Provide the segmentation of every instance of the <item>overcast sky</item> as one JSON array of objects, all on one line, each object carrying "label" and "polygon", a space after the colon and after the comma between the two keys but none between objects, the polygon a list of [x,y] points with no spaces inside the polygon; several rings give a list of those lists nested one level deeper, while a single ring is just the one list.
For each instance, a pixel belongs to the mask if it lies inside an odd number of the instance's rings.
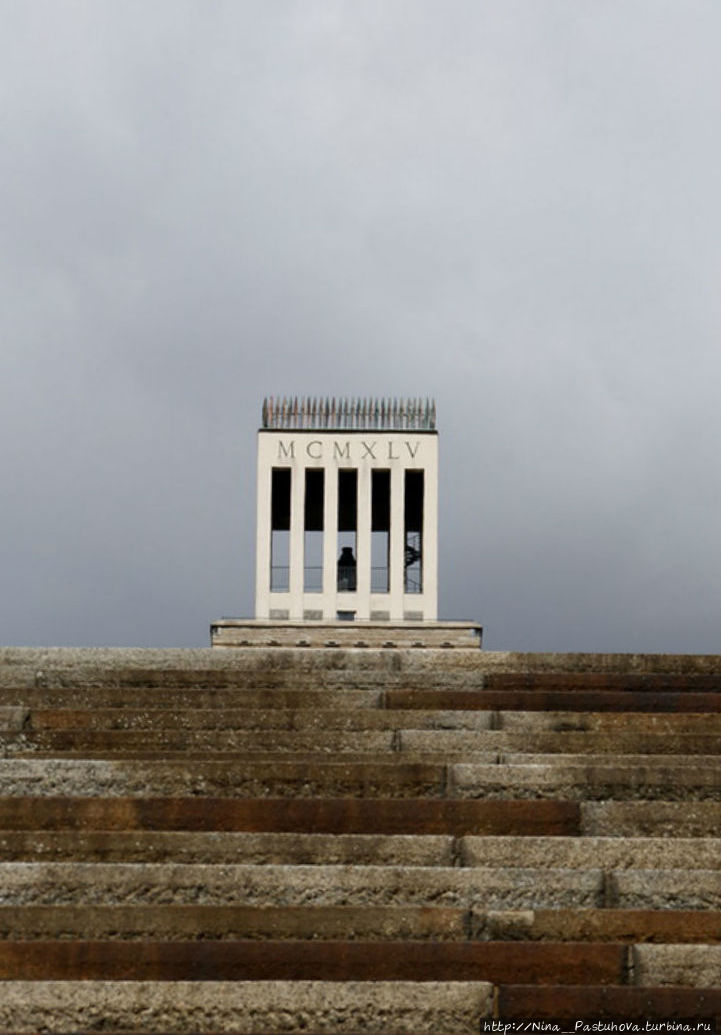
[{"label": "overcast sky", "polygon": [[255,436],[264,394],[436,396],[441,440],[440,614],[481,621],[488,649],[721,652],[720,376],[721,372],[721,4],[707,0],[0,0],[0,350],[0,644],[207,646],[211,618],[253,614]]}]

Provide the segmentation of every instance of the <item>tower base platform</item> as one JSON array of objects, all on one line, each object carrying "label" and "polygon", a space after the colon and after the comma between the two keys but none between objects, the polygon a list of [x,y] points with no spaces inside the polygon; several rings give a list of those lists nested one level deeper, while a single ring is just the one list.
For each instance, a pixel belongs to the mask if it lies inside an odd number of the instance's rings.
[{"label": "tower base platform", "polygon": [[482,627],[476,623],[465,621],[390,622],[386,621],[321,621],[315,622],[286,620],[282,621],[238,618],[225,618],[212,622],[210,629],[211,647],[305,647],[350,648],[445,648],[479,650],[482,640]]}]

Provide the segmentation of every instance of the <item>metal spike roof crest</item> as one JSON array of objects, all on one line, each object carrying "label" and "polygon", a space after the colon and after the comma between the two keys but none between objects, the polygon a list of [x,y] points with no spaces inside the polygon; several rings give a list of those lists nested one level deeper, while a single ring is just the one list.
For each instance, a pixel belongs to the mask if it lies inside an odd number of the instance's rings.
[{"label": "metal spike roof crest", "polygon": [[269,429],[303,429],[312,428],[332,430],[436,430],[435,400],[429,399],[381,399],[373,397],[357,398],[275,397],[271,396],[263,400],[261,420],[261,427]]}]

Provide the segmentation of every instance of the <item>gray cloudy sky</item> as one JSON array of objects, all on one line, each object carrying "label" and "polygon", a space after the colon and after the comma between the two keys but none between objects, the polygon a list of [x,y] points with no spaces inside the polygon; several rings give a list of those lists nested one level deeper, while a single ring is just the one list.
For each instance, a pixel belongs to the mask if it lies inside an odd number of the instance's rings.
[{"label": "gray cloudy sky", "polygon": [[0,642],[7,644],[205,645],[212,617],[252,614],[255,436],[263,394],[436,395],[441,433],[441,615],[481,620],[489,649],[720,651],[721,499],[718,456],[721,299],[721,4],[707,0],[0,0],[0,350]]}]

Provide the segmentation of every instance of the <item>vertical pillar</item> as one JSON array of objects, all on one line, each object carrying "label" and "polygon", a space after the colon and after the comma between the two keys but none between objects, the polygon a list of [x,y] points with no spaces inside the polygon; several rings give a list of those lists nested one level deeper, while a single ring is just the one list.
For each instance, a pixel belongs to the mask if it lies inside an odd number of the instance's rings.
[{"label": "vertical pillar", "polygon": [[294,465],[292,472],[291,489],[291,510],[289,563],[290,567],[289,578],[289,602],[290,620],[301,620],[303,616],[304,544],[304,499],[305,487],[304,468],[300,465]]},{"label": "vertical pillar", "polygon": [[394,621],[403,619],[404,565],[404,470],[401,466],[396,464],[391,467],[390,512],[390,587],[389,602],[390,618]]},{"label": "vertical pillar", "polygon": [[336,615],[334,605],[337,588],[338,520],[338,469],[336,465],[325,467],[324,528],[323,555],[323,592],[322,598],[323,619],[328,620],[335,619]]},{"label": "vertical pillar", "polygon": [[256,542],[256,600],[255,613],[257,618],[268,619],[270,611],[271,519],[271,471],[259,448],[258,453],[256,493],[257,497]]},{"label": "vertical pillar", "polygon": [[438,480],[437,463],[425,468],[425,480],[423,526],[423,593],[425,604],[425,620],[437,621],[438,573],[438,501],[437,484]]},{"label": "vertical pillar", "polygon": [[357,619],[366,620],[370,617],[371,553],[371,466],[364,463],[358,470],[357,525]]}]

